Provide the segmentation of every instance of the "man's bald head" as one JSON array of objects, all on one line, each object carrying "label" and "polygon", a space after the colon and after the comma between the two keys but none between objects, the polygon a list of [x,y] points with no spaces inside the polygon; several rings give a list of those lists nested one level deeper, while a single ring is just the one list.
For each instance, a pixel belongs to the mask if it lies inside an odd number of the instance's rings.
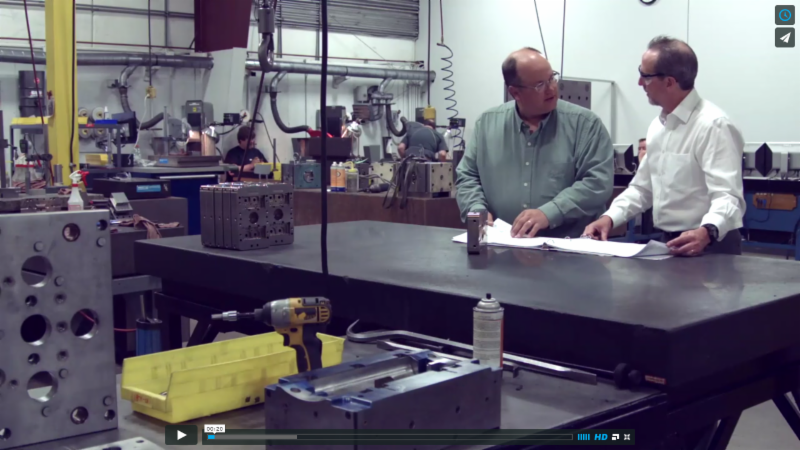
[{"label": "man's bald head", "polygon": [[694,84],[698,71],[698,61],[696,55],[689,45],[680,40],[664,36],[658,36],[650,41],[648,45],[648,51],[656,53],[655,72],[664,74],[675,79],[682,90],[690,90],[694,88]]},{"label": "man's bald head", "polygon": [[537,64],[537,60],[539,64],[547,61],[538,49],[530,47],[525,47],[509,55],[502,64],[502,72],[506,86],[511,86],[520,85],[522,82],[519,75],[518,67],[520,64],[527,65],[531,63]]}]

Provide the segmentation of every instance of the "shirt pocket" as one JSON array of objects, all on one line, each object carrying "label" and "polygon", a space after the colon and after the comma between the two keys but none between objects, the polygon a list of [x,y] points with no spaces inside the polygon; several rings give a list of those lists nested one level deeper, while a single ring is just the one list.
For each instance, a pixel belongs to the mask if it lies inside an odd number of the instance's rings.
[{"label": "shirt pocket", "polygon": [[668,153],[662,153],[661,155],[664,178],[664,183],[667,191],[687,192],[691,190],[693,186],[693,178],[692,155],[687,153],[686,154]]}]

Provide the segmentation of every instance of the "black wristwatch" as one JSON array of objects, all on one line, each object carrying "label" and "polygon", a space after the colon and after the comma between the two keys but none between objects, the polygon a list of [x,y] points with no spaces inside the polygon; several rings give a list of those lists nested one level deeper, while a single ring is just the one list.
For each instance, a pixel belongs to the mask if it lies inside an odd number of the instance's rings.
[{"label": "black wristwatch", "polygon": [[708,233],[708,235],[710,239],[710,244],[708,245],[712,245],[718,242],[719,232],[718,228],[715,225],[711,224],[706,224],[701,226],[706,229]]}]

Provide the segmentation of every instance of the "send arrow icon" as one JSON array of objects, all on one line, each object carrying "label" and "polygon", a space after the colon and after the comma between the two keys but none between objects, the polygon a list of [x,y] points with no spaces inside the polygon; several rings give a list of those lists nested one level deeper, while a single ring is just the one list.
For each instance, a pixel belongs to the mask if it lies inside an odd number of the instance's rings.
[{"label": "send arrow icon", "polygon": [[778,47],[791,48],[795,47],[795,29],[790,27],[780,28],[780,27],[775,29],[775,46]]},{"label": "send arrow icon", "polygon": [[177,439],[179,440],[187,436],[187,435],[179,430],[177,430]]}]

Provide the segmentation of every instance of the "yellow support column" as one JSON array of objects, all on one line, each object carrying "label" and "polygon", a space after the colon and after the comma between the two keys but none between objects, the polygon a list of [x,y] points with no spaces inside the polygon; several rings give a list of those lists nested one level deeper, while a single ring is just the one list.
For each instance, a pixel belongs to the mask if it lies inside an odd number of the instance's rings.
[{"label": "yellow support column", "polygon": [[[77,92],[76,81],[74,77],[76,61],[76,46],[73,30],[74,0],[45,0],[46,42],[46,77],[47,89],[52,95],[54,102],[53,116],[48,120],[49,151],[53,157],[52,165],[60,164],[63,168],[63,179],[65,184],[69,184],[70,164],[70,151],[76,170],[79,164],[77,106]],[[75,89],[75,99],[73,102],[73,89]],[[71,143],[69,137],[73,136]]]}]

